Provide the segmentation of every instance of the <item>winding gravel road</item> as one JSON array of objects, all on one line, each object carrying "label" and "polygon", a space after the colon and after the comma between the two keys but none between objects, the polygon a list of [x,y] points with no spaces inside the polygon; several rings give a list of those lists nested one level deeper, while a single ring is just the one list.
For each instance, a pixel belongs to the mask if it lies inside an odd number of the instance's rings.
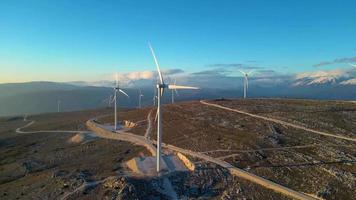
[{"label": "winding gravel road", "polygon": [[205,101],[201,100],[200,102],[205,105],[222,109],[250,116],[256,118],[272,122],[280,124],[285,126],[289,126],[294,128],[306,131],[321,135],[325,136],[330,137],[341,139],[349,141],[356,142],[356,138],[352,138],[344,136],[328,133],[312,129],[308,128],[298,125],[287,122],[280,120],[272,118],[259,115],[253,114],[243,111],[236,109],[234,109],[223,106],[217,104],[209,103]]},{"label": "winding gravel road", "polygon": [[[207,155],[189,150],[180,148],[172,145],[163,143],[162,146],[165,148],[188,155],[210,162],[214,163],[223,167],[229,170],[231,174],[260,185],[266,188],[273,190],[277,192],[296,199],[311,200],[316,199],[310,196],[296,191],[263,178],[238,168],[220,159],[211,157]],[[98,136],[104,138],[110,139],[127,141],[139,145],[146,147],[155,157],[156,149],[154,145],[152,145],[156,142],[148,139],[151,130],[146,130],[145,136],[141,136],[126,132],[121,131],[117,132],[114,132],[107,127],[100,124],[96,122],[95,118],[94,118],[87,121],[87,126]],[[31,126],[36,121],[31,121],[31,122],[22,127],[16,129],[16,133],[40,133],[44,132],[48,133],[51,132],[82,133],[86,133],[89,131],[69,131],[65,130],[63,131],[59,130],[53,131],[42,130],[38,131],[21,131],[21,129]],[[98,182],[94,182],[85,184],[75,190],[74,193],[89,186],[98,184]],[[153,123],[150,116],[148,116],[148,125],[147,129],[151,129]],[[65,199],[73,193],[69,193],[64,196],[64,200]]]},{"label": "winding gravel road", "polygon": [[[47,130],[31,131],[22,131],[21,129],[27,128],[28,127],[34,124],[36,122],[33,120],[31,121],[27,124],[24,126],[20,127],[15,130],[17,134],[18,133],[22,134],[39,133],[93,133],[89,131],[82,131],[66,130]],[[26,119],[24,119],[24,121],[29,121]]]},{"label": "winding gravel road", "polygon": [[[174,151],[178,152],[210,162],[214,163],[223,167],[229,170],[231,174],[260,185],[264,187],[285,195],[295,199],[312,200],[316,198],[310,196],[296,191],[263,178],[243,170],[233,166],[230,164],[220,159],[214,158],[204,154],[185,149],[180,148],[172,145],[163,143],[161,147]],[[122,140],[128,141],[136,144],[144,146],[153,153],[153,149],[150,147],[156,148],[152,145],[157,141],[147,139],[145,136],[140,136],[126,132],[122,132],[116,133],[109,130],[105,129],[106,127],[99,124],[93,119],[87,122],[88,127],[93,131],[100,137],[103,137],[111,139]],[[148,123],[152,125],[151,118],[152,117],[148,117]],[[150,130],[149,133],[146,129],[147,137],[150,133]],[[151,126],[148,126],[147,129],[151,129]]]}]

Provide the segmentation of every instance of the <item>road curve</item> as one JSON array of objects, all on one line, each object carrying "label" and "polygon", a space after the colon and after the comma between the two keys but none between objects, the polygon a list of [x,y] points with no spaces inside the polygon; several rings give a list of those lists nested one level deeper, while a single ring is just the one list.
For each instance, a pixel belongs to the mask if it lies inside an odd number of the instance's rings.
[{"label": "road curve", "polygon": [[112,130],[108,130],[107,127],[104,126],[96,122],[95,119],[91,119],[86,122],[87,127],[94,132],[97,136],[102,138],[118,140],[127,141],[138,145],[143,146],[154,156],[156,155],[156,148],[152,143],[152,142],[143,136],[137,135],[132,133],[121,131],[113,132]]},{"label": "road curve", "polygon": [[[165,148],[188,155],[202,159],[206,161],[214,163],[228,169],[231,174],[260,185],[264,187],[285,195],[296,199],[307,200],[311,200],[316,199],[310,196],[293,190],[258,176],[233,166],[230,164],[222,160],[205,155],[201,153],[188,150],[184,149],[171,145],[162,143],[164,144],[161,145]],[[125,132],[121,132],[115,133],[110,130],[107,130],[107,127],[97,123],[94,118],[87,121],[86,123],[89,128],[100,137],[110,139],[127,141],[146,147],[151,153],[154,157],[156,154],[156,149],[154,145],[153,146],[154,141],[148,140],[145,136],[141,136],[130,133]],[[88,132],[86,131],[31,131],[27,132],[25,131],[21,131],[22,128],[26,128],[36,122],[31,120],[31,122],[22,127],[16,129],[16,133],[22,133],[61,132],[61,133],[65,132],[69,133]],[[89,185],[93,184],[98,184],[96,183],[89,183]],[[78,190],[82,189],[82,187],[79,187]],[[83,187],[89,186],[87,185],[83,185]],[[66,194],[64,200],[67,196]]]},{"label": "road curve", "polygon": [[[225,161],[205,155],[201,153],[188,150],[184,149],[171,145],[163,143],[161,147],[168,149],[188,155],[202,159],[206,161],[214,163],[228,169],[231,174],[260,185],[266,188],[271,189],[277,192],[296,199],[307,200],[311,200],[316,199],[310,196],[293,190],[258,176],[250,173],[238,168],[233,166]],[[145,137],[125,132],[114,133],[110,130],[105,129],[108,128],[95,122],[95,120],[89,120],[86,125],[99,136],[104,137],[109,139],[122,140],[132,142],[144,146],[151,151],[152,154],[155,155],[155,148],[153,145],[154,141],[146,139]]]},{"label": "road curve", "polygon": [[229,170],[231,174],[260,185],[266,188],[274,190],[276,192],[286,195],[295,199],[308,200],[312,200],[316,199],[310,196],[299,192],[298,192],[286,187],[273,182],[248,172],[233,166],[227,162],[196,152],[195,152],[177,147],[167,144],[163,144],[162,147],[170,149],[188,155],[195,157],[214,163],[223,167]]},{"label": "road curve", "polygon": [[151,110],[147,116],[147,120],[148,124],[145,134],[145,138],[148,139],[150,138],[150,134],[152,129],[152,122],[151,117],[153,110],[152,108]]},{"label": "road curve", "polygon": [[[18,133],[22,134],[39,133],[90,133],[90,131],[81,131],[65,130],[48,130],[32,131],[21,131],[23,130],[20,130],[28,127],[35,123],[34,119],[33,121],[30,121],[29,123],[24,126],[20,127],[15,130],[17,134]],[[26,119],[25,121],[27,121]]]},{"label": "road curve", "polygon": [[272,122],[287,126],[293,127],[294,128],[299,129],[317,134],[325,136],[330,137],[341,139],[349,141],[356,142],[356,138],[351,138],[349,137],[332,134],[308,128],[298,125],[287,122],[280,120],[272,118],[259,115],[253,114],[243,111],[236,109],[234,109],[223,106],[217,104],[209,103],[205,101],[201,100],[200,102],[205,105],[214,107],[242,114],[250,116],[256,118]]}]

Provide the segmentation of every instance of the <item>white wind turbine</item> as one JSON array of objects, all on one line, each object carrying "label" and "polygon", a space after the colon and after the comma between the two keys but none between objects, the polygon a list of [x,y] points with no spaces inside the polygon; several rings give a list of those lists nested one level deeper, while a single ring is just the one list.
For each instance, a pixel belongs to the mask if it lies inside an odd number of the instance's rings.
[{"label": "white wind turbine", "polygon": [[57,112],[59,113],[60,112],[60,108],[61,100],[57,100]]},{"label": "white wind turbine", "polygon": [[349,63],[350,66],[356,67],[356,65],[354,64]]},{"label": "white wind turbine", "polygon": [[123,90],[119,88],[118,77],[117,73],[116,76],[116,84],[114,88],[114,99],[113,97],[114,103],[114,124],[115,122],[114,126],[114,130],[117,130],[117,105],[118,99],[117,95],[118,97],[118,92],[120,92],[129,98],[129,97]]},{"label": "white wind turbine", "polygon": [[144,95],[141,93],[141,88],[139,91],[139,108],[141,108],[141,100]]},{"label": "white wind turbine", "polygon": [[253,73],[253,70],[247,73],[243,71],[239,70],[243,75],[244,77],[244,100],[247,96],[248,84],[248,76],[251,75],[252,71]]},{"label": "white wind turbine", "polygon": [[175,90],[176,89],[198,89],[197,87],[183,86],[181,86],[173,84],[174,85],[165,84],[155,53],[151,45],[149,43],[149,47],[151,51],[158,72],[159,78],[159,83],[157,83],[157,115],[156,115],[158,119],[157,122],[157,151],[156,155],[157,159],[157,163],[156,168],[157,172],[160,172],[161,168],[161,153],[162,133],[162,117],[161,98],[165,89]]}]

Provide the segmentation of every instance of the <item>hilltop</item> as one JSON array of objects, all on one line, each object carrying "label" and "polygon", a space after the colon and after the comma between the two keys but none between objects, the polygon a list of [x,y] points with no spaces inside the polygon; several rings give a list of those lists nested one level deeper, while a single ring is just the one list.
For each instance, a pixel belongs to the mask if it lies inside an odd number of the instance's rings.
[{"label": "hilltop", "polygon": [[[281,124],[212,106],[196,101],[165,105],[163,115],[163,142],[172,145],[223,160],[234,166],[297,191],[327,199],[350,199],[354,196],[355,180],[353,173],[356,169],[355,146],[352,141],[322,135],[289,126],[288,123],[346,138],[355,138],[356,123],[356,104],[349,102],[272,99],[260,99],[238,100],[219,99],[205,102],[251,114],[287,122],[287,124]],[[3,199],[24,198],[36,198],[36,194],[41,194],[42,198],[58,199],[121,198],[136,197],[141,200],[146,197],[168,199],[167,194],[156,187],[165,183],[159,178],[144,178],[133,175],[121,164],[133,157],[150,154],[144,147],[121,141],[104,139],[96,137],[86,140],[84,135],[74,133],[50,133],[49,130],[65,130],[88,131],[84,123],[93,117],[102,116],[97,119],[101,124],[112,123],[113,119],[111,108],[94,110],[34,115],[29,117],[26,122],[20,117],[12,117],[0,118],[1,128],[0,132],[1,152],[4,156],[1,162],[1,180],[0,191]],[[232,175],[224,168],[197,158],[189,157],[196,165],[197,169],[193,172],[169,175],[168,179],[171,183],[176,194],[180,197],[186,196],[191,199],[203,198],[216,199],[272,199],[288,199],[288,197],[241,178]],[[119,118],[137,124],[129,131],[138,135],[145,135],[149,122],[154,122],[155,108],[146,107],[141,109],[132,109],[119,112]],[[32,125],[23,129],[25,131],[48,130],[42,133],[21,134],[15,133],[15,129],[23,126],[33,120],[35,121]],[[156,128],[154,125],[148,137],[155,139]],[[152,111],[151,119],[146,117]]]}]

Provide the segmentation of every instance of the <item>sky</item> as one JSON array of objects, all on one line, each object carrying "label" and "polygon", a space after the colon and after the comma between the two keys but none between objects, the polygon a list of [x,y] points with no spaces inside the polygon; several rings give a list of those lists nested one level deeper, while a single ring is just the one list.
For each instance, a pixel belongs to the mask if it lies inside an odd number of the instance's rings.
[{"label": "sky", "polygon": [[184,73],[197,74],[206,72],[215,73],[222,69],[235,76],[234,69],[256,70],[281,74],[293,74],[325,70],[334,70],[347,67],[347,63],[356,63],[356,0],[300,0],[296,1],[288,0],[230,0],[199,0],[191,1],[185,0],[169,1],[105,0],[101,1],[83,0],[0,0],[0,83],[34,81],[97,81],[110,79],[113,73],[134,74],[156,70],[148,45],[149,41],[154,48],[162,69],[178,69]]}]

